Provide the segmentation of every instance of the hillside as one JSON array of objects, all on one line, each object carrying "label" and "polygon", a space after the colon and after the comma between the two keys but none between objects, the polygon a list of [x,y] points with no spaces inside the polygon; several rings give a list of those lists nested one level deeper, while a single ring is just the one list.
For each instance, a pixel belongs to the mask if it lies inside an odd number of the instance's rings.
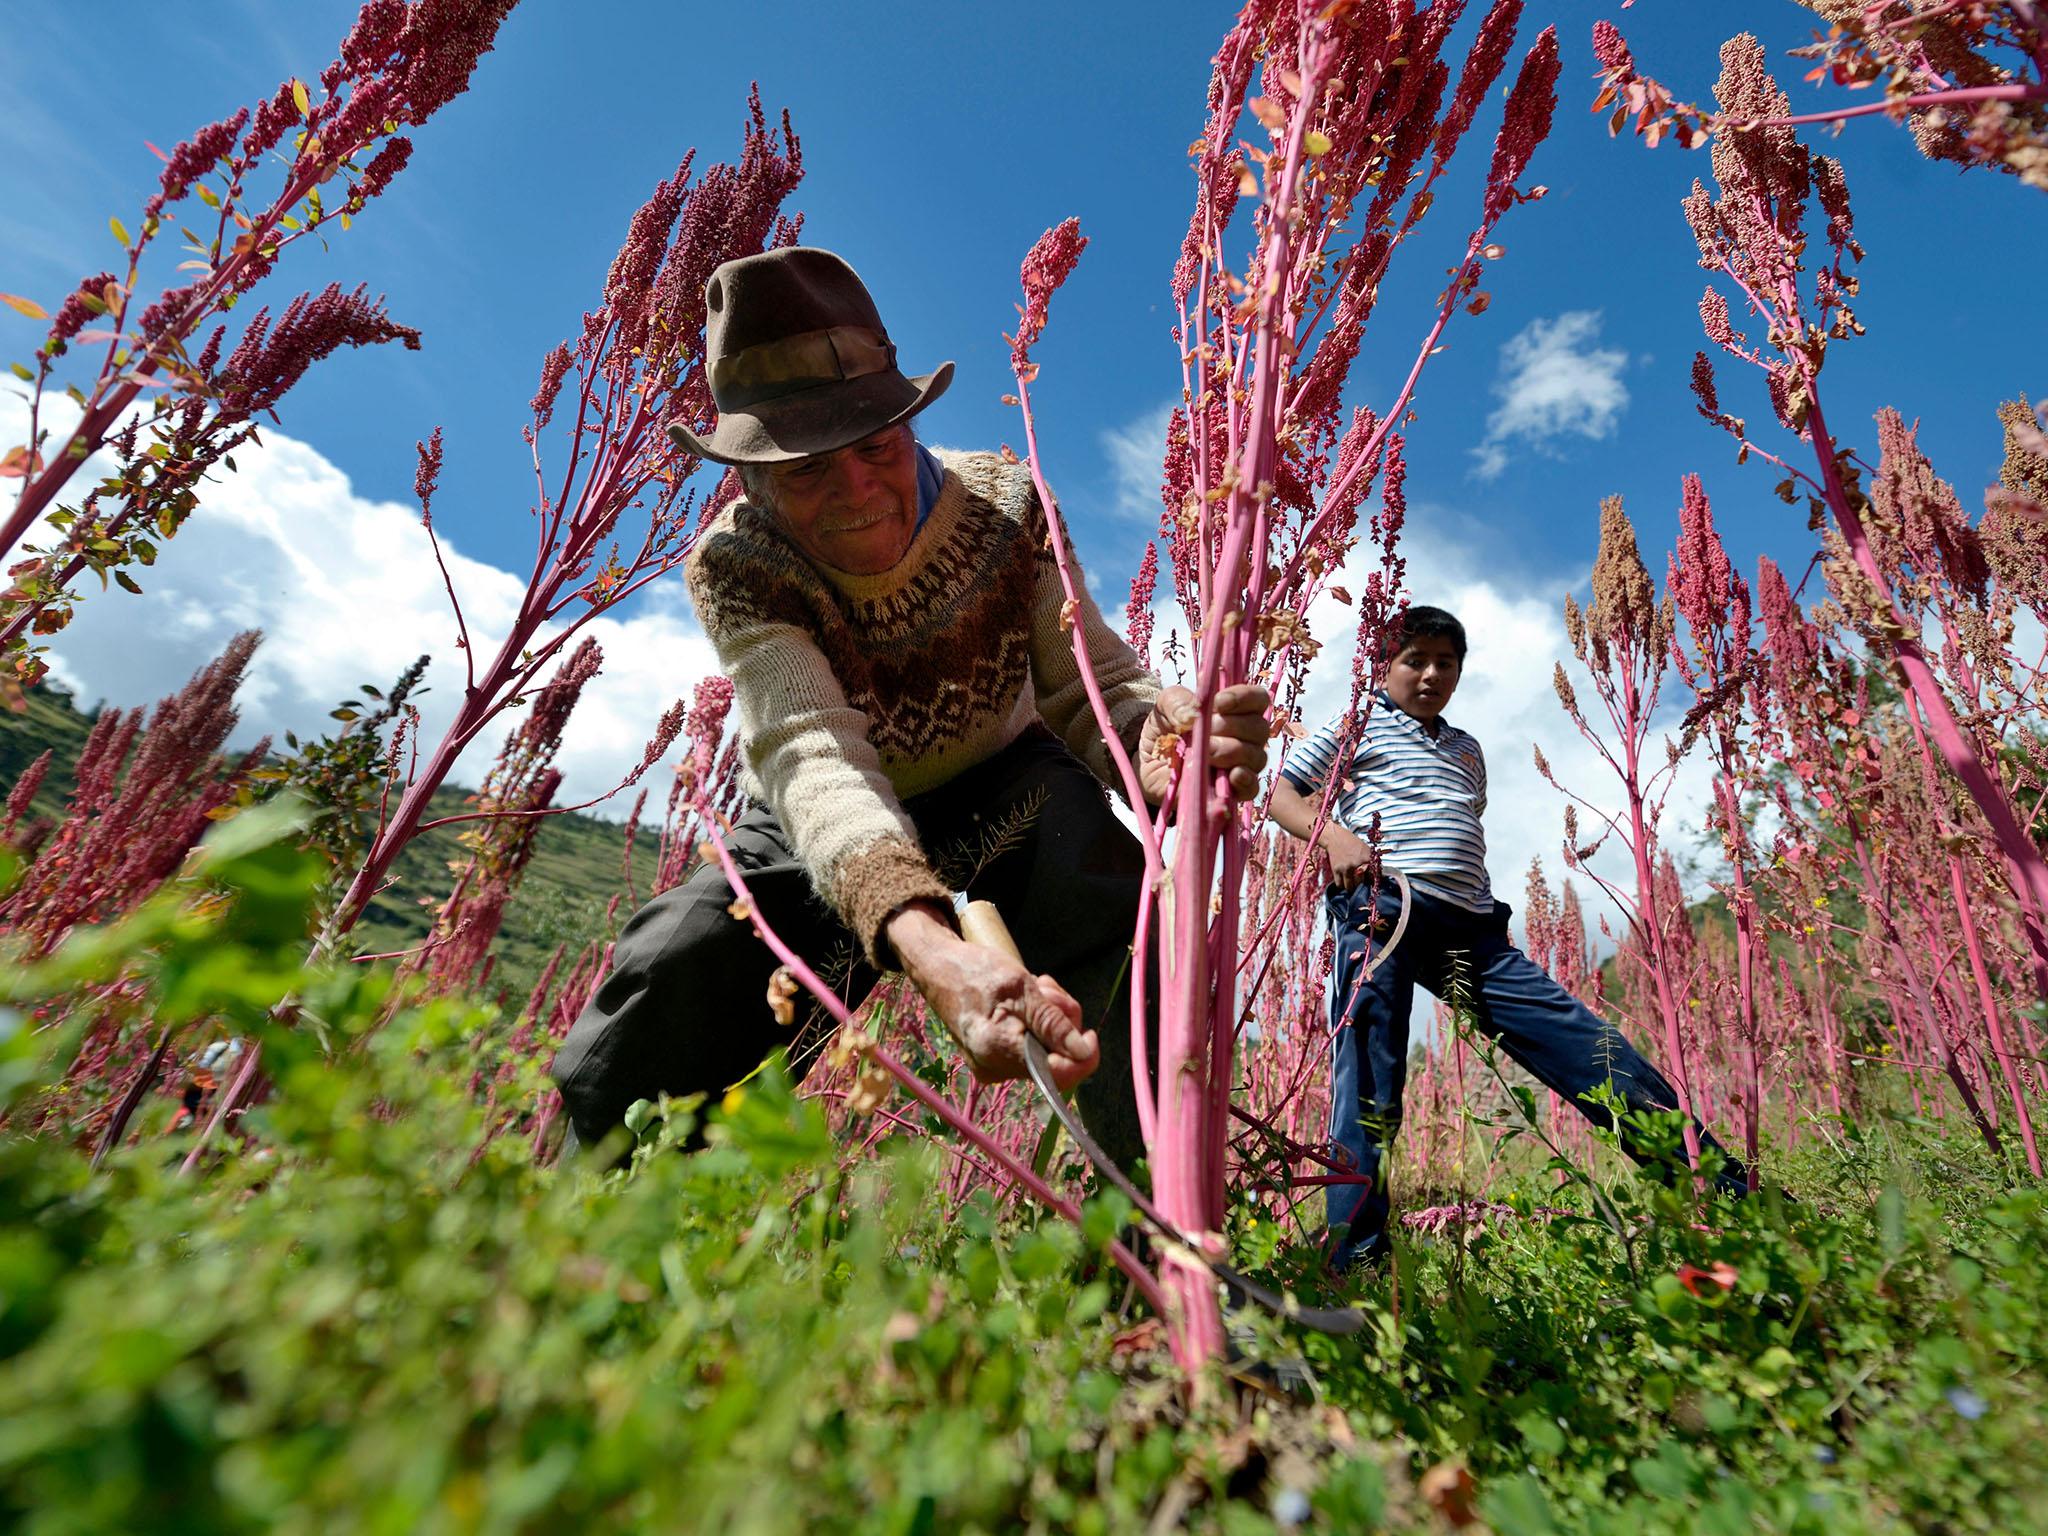
[{"label": "hillside", "polygon": [[27,713],[17,715],[0,710],[0,797],[11,791],[22,772],[46,749],[55,749],[52,766],[31,806],[32,814],[48,818],[61,815],[75,785],[72,770],[98,713],[78,710],[68,694],[43,686],[27,690]]},{"label": "hillside", "polygon": [[[521,890],[508,910],[497,944],[491,990],[516,1005],[523,1000],[555,946],[566,943],[572,953],[604,929],[608,902],[623,891],[623,827],[582,813],[569,813],[545,819]],[[29,691],[26,714],[0,714],[0,796],[11,790],[21,772],[46,749],[55,749],[51,769],[31,805],[32,814],[53,819],[63,815],[75,784],[73,767],[97,716],[60,691],[44,687]],[[368,952],[389,952],[417,943],[426,935],[433,908],[452,885],[451,867],[465,857],[458,839],[464,827],[436,828],[414,840],[399,857],[396,882],[374,901],[359,933]],[[633,862],[634,887],[644,899],[655,873],[655,827],[637,838]],[[468,811],[468,788],[445,787],[434,797],[430,819]],[[629,894],[620,902],[619,922],[629,915],[635,902]]]}]

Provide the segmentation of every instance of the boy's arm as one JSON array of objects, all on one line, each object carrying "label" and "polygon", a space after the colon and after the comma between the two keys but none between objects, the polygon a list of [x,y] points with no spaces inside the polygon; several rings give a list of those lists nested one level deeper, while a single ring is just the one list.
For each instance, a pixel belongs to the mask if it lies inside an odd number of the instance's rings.
[{"label": "boy's arm", "polygon": [[[1370,862],[1370,849],[1363,840],[1332,818],[1324,823],[1317,844],[1329,860],[1333,884],[1348,889],[1356,884]],[[1314,830],[1318,809],[1316,801],[1303,794],[1284,772],[1276,778],[1269,804],[1269,814],[1272,820],[1297,839],[1307,841]]]},{"label": "boy's arm", "polygon": [[[1269,817],[1280,827],[1299,840],[1308,841],[1314,829],[1317,808],[1315,802],[1303,794],[1284,773],[1276,777],[1269,803]],[[1336,824],[1332,821],[1326,824],[1325,829]]]}]

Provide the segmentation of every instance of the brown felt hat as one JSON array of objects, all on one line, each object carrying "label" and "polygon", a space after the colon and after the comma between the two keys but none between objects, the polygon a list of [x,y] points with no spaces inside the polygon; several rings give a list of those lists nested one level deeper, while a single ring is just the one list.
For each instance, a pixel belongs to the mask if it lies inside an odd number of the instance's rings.
[{"label": "brown felt hat", "polygon": [[897,368],[895,351],[868,290],[843,258],[820,248],[787,247],[729,261],[715,270],[707,285],[706,360],[718,420],[711,434],[701,437],[680,424],[669,427],[673,439],[690,453],[724,464],[784,462],[841,448],[916,414],[946,391],[955,368],[949,360],[927,375],[907,377]]}]

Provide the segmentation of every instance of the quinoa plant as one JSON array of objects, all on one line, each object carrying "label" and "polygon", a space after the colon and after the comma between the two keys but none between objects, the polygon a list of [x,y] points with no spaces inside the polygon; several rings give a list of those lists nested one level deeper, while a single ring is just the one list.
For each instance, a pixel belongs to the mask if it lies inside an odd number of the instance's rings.
[{"label": "quinoa plant", "polygon": [[[233,455],[314,363],[340,349],[398,341],[416,350],[420,333],[389,318],[380,300],[336,284],[257,311],[230,346],[225,316],[264,284],[293,246],[347,228],[408,164],[413,145],[402,129],[421,126],[462,92],[516,0],[367,0],[333,61],[311,82],[289,78],[267,99],[204,127],[165,155],[159,189],[144,202],[132,232],[118,216],[109,225],[124,254],[121,268],[85,276],[52,315],[30,297],[0,295],[17,313],[50,326],[31,363],[13,365],[29,390],[27,440],[0,457],[0,477],[22,481],[0,524],[0,558],[17,552],[0,595],[0,697],[19,705],[19,689],[44,675],[38,640],[69,623],[76,577],[88,571],[139,594],[134,568],[148,566],[199,504],[203,482],[217,466],[234,469]],[[171,234],[182,236],[184,281],[150,296],[144,268]],[[105,450],[113,459],[77,501],[61,502],[72,482]],[[58,390],[62,372],[88,347],[98,348],[96,369]],[[23,543],[45,524],[42,545]]]},{"label": "quinoa plant", "polygon": [[[723,261],[796,239],[801,224],[778,211],[803,174],[799,146],[785,118],[778,143],[754,95],[738,164],[717,164],[693,180],[693,150],[633,216],[596,308],[585,314],[574,342],[562,342],[544,359],[528,425],[522,431],[535,476],[535,552],[526,592],[508,631],[486,659],[464,616],[459,594],[448,581],[465,678],[455,717],[408,782],[328,924],[331,935],[346,932],[360,916],[400,850],[422,826],[428,803],[464,749],[500,715],[523,701],[544,668],[591,620],[679,566],[703,526],[710,502],[689,485],[700,464],[673,442],[666,428],[677,421],[704,428],[714,412],[703,363],[704,284]],[[431,509],[443,456],[439,432],[420,447],[416,486],[425,527],[440,558]],[[679,703],[659,723],[642,761],[624,781],[634,783],[676,738],[684,716]],[[543,468],[542,443],[552,426],[563,452],[554,478]],[[629,513],[646,519],[634,532],[620,534]],[[569,410],[558,426],[555,414],[566,398]]]},{"label": "quinoa plant", "polygon": [[[1509,89],[1478,212],[1439,297],[1435,319],[1396,392],[1379,406],[1344,410],[1343,395],[1392,259],[1434,206],[1440,178],[1508,62],[1522,10],[1519,0],[1492,4],[1455,76],[1450,41],[1463,1],[1310,4],[1252,0],[1216,54],[1205,126],[1193,149],[1197,203],[1173,278],[1183,395],[1167,443],[1162,525],[1190,643],[1189,676],[1197,701],[1165,764],[1132,764],[1114,737],[1077,630],[1076,655],[1130,804],[1146,805],[1144,773],[1162,775],[1159,814],[1140,821],[1148,878],[1133,947],[1161,956],[1156,1043],[1146,986],[1131,988],[1134,1084],[1157,1197],[1167,1220],[1221,1254],[1240,1001],[1243,875],[1255,811],[1234,806],[1225,779],[1182,767],[1207,761],[1212,701],[1223,688],[1256,679],[1280,694],[1318,645],[1304,614],[1357,539],[1360,514],[1381,471],[1397,479],[1403,423],[1425,364],[1456,312],[1485,310],[1484,266],[1502,254],[1492,230],[1513,203],[1542,195],[1518,186],[1551,122],[1558,65],[1555,35],[1542,32]],[[1041,470],[1030,396],[1051,295],[1071,273],[1084,244],[1072,220],[1050,231],[1023,263],[1024,304],[1012,357],[1029,458],[1068,598],[1078,601],[1065,528]],[[1225,1345],[1214,1283],[1201,1269],[1169,1262],[1162,1271],[1176,1358],[1192,1372],[1217,1359]],[[1365,602],[1384,625],[1399,594],[1377,579]],[[1231,247],[1231,225],[1241,203],[1254,211],[1246,250]],[[1399,499],[1389,494],[1382,514],[1397,523]]]},{"label": "quinoa plant", "polygon": [[1603,68],[1593,111],[1611,110],[1610,134],[1627,126],[1653,147],[1665,137],[1694,148],[1716,135],[1809,125],[1836,125],[1877,114],[1907,124],[1920,151],[1931,159],[2008,173],[2037,189],[2048,189],[2048,15],[2035,0],[1799,0],[1829,27],[1792,55],[1815,62],[1805,78],[1851,92],[1875,93],[1880,99],[1793,115],[1788,104],[1722,103],[1718,112],[1677,100],[1655,80],[1640,73],[1620,31],[1605,19],[1594,24],[1593,49]]}]

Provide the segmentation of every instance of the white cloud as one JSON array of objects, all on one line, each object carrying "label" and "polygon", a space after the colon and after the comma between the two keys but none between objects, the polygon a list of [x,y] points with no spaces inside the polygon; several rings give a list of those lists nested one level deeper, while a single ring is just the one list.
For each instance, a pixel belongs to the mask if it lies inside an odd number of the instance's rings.
[{"label": "white cloud", "polygon": [[1501,402],[1489,418],[1486,438],[1471,451],[1475,461],[1473,473],[1482,480],[1494,479],[1506,469],[1515,444],[1554,457],[1554,439],[1573,436],[1596,440],[1609,436],[1630,398],[1622,374],[1629,360],[1625,351],[1597,347],[1601,312],[1580,310],[1535,320],[1503,346],[1494,392]]},{"label": "white cloud", "polygon": [[[1584,561],[1583,579],[1513,580],[1477,557],[1487,546],[1469,520],[1444,508],[1423,504],[1412,508],[1401,540],[1411,601],[1447,608],[1464,623],[1471,648],[1464,676],[1446,718],[1478,737],[1486,754],[1490,797],[1485,819],[1489,869],[1496,895],[1521,914],[1526,908],[1526,875],[1532,859],[1540,858],[1553,890],[1567,874],[1561,858],[1565,798],[1536,771],[1532,749],[1541,749],[1558,781],[1609,813],[1623,809],[1619,781],[1566,715],[1553,690],[1553,668],[1562,660],[1584,707],[1598,711],[1590,680],[1572,655],[1561,617],[1565,594],[1588,581],[1599,529],[1590,515],[1583,530],[1560,529],[1559,544],[1578,547]],[[1309,610],[1311,629],[1326,645],[1311,669],[1303,703],[1304,720],[1312,726],[1346,707],[1356,613],[1325,593]],[[1709,774],[1697,757],[1682,765],[1661,828],[1675,855],[1689,850],[1710,798]],[[1612,838],[1590,867],[1625,890],[1634,888],[1627,853]],[[1573,874],[1591,928],[1604,913],[1619,931],[1619,914],[1584,874]],[[1378,557],[1360,546],[1339,581],[1355,592]],[[1681,685],[1673,683],[1659,724],[1675,731]],[[1662,731],[1652,735],[1648,761],[1663,763]],[[1595,821],[1581,810],[1581,833],[1589,839]]]},{"label": "white cloud", "polygon": [[[142,579],[146,596],[92,590],[52,649],[53,671],[85,703],[146,704],[177,688],[239,629],[256,625],[267,633],[242,694],[238,744],[287,729],[317,733],[331,726],[326,712],[365,681],[384,684],[422,651],[434,655],[422,704],[430,743],[449,722],[463,682],[453,619],[414,507],[358,497],[344,473],[308,445],[271,431],[262,446],[237,454],[240,472],[214,483],[203,506]],[[1459,513],[1420,503],[1412,509],[1402,543],[1412,599],[1450,608],[1468,626],[1471,662],[1449,717],[1481,739],[1490,765],[1489,866],[1499,895],[1521,909],[1529,860],[1539,855],[1554,885],[1564,873],[1559,855],[1564,799],[1534,771],[1530,746],[1541,747],[1561,782],[1612,809],[1619,794],[1608,768],[1568,722],[1550,687],[1554,662],[1570,657],[1560,609],[1572,579],[1518,579],[1475,557],[1486,543]],[[605,670],[585,691],[561,748],[565,804],[607,791],[634,764],[663,708],[714,669],[714,657],[675,581],[629,618],[598,618],[588,629],[605,650]],[[1326,643],[1312,670],[1302,707],[1311,725],[1345,707],[1355,611],[1325,594],[1309,611],[1310,627]],[[480,650],[504,633],[523,590],[520,577],[448,547],[448,562]],[[1688,762],[1673,792],[1664,830],[1681,847],[1703,821],[1708,795],[1704,767]],[[457,765],[455,780],[475,784],[514,720],[508,717],[488,730]],[[1168,573],[1161,572],[1153,649],[1181,624]],[[1598,529],[1589,512],[1584,528],[1559,531],[1589,569]],[[1337,583],[1358,591],[1375,557],[1361,547]],[[0,399],[0,439],[19,441],[20,406]],[[1612,843],[1594,865],[1619,884],[1632,878]],[[1576,879],[1591,922],[1606,905],[1583,876]],[[1586,703],[1593,694],[1575,663],[1567,663]],[[1123,571],[1104,571],[1105,585],[1122,586]],[[665,780],[660,766],[648,775],[658,794]],[[1121,630],[1125,614],[1117,604],[1109,620]],[[623,815],[624,795],[607,808]]]},{"label": "white cloud", "polygon": [[[416,507],[359,497],[344,473],[309,445],[273,431],[236,455],[239,473],[220,475],[180,535],[164,544],[156,567],[138,571],[143,597],[88,586],[73,623],[53,639],[52,674],[83,703],[148,704],[179,687],[241,628],[260,627],[266,635],[238,699],[242,718],[235,745],[287,731],[317,735],[334,728],[327,712],[367,681],[381,687],[423,652],[433,656],[420,704],[428,750],[451,721],[465,682],[456,624]],[[604,669],[584,690],[557,758],[565,779],[557,803],[570,804],[605,793],[638,762],[659,715],[716,667],[712,648],[688,613],[677,576],[629,617],[600,617],[585,628],[604,650]],[[481,664],[508,630],[524,588],[523,579],[448,545],[442,545]],[[493,722],[457,762],[452,781],[475,785],[520,715],[516,710]],[[0,402],[0,437],[19,442],[24,413],[16,401]],[[630,800],[623,794],[600,811],[622,816]],[[648,775],[658,798],[666,783],[659,764]]]},{"label": "white cloud", "polygon": [[1116,515],[1156,525],[1161,509],[1160,493],[1166,437],[1173,406],[1164,404],[1117,427],[1101,431],[1099,441],[1111,469],[1113,497],[1110,508]]},{"label": "white cloud", "polygon": [[[1572,655],[1561,617],[1565,595],[1588,584],[1599,526],[1590,513],[1583,528],[1560,529],[1559,542],[1584,560],[1576,576],[1518,579],[1482,557],[1489,545],[1472,520],[1442,506],[1412,505],[1399,548],[1407,563],[1406,589],[1411,601],[1445,607],[1464,622],[1471,648],[1468,666],[1447,718],[1478,737],[1486,753],[1490,800],[1485,817],[1489,869],[1496,895],[1516,908],[1519,938],[1529,865],[1539,857],[1553,891],[1569,876],[1579,893],[1594,937],[1602,915],[1620,933],[1620,912],[1585,874],[1566,871],[1561,857],[1565,797],[1535,770],[1533,748],[1542,750],[1559,782],[1611,814],[1623,809],[1619,781],[1562,710],[1552,687],[1554,666],[1564,661],[1583,706],[1598,709],[1589,679]],[[1304,722],[1311,728],[1347,707],[1357,610],[1334,599],[1327,590],[1308,611],[1310,629],[1324,646],[1311,667],[1301,703]],[[1683,872],[1711,798],[1708,770],[1697,755],[1685,761],[1671,790],[1661,830]],[[1619,842],[1611,838],[1589,866],[1621,889],[1633,890],[1632,865]],[[1161,639],[1185,627],[1164,571],[1154,609],[1156,664]],[[1377,551],[1360,546],[1331,584],[1357,593],[1378,562]],[[1649,745],[1649,762],[1662,764],[1664,731],[1675,732],[1681,698],[1674,682]],[[1595,818],[1581,809],[1581,835],[1590,842]],[[1121,608],[1109,617],[1120,630],[1127,620]]]}]

